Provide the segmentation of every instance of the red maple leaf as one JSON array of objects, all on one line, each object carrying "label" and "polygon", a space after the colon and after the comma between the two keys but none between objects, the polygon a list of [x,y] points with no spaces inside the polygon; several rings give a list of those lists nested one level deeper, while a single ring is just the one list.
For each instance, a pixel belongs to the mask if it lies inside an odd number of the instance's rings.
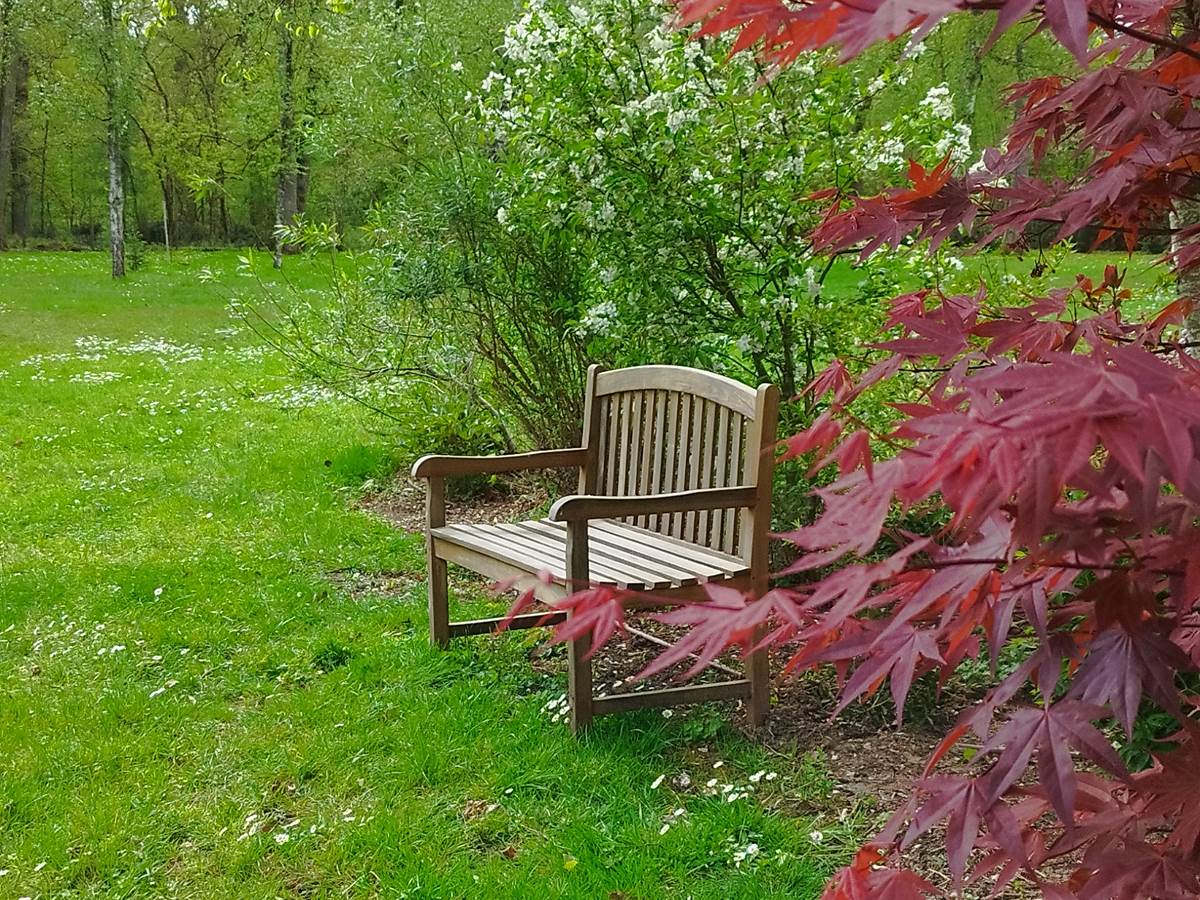
[{"label": "red maple leaf", "polygon": [[887,867],[882,864],[887,855],[883,849],[870,845],[859,850],[852,864],[839,871],[830,882],[821,896],[821,900],[921,900],[940,892],[926,880],[907,870]]},{"label": "red maple leaf", "polygon": [[980,757],[995,752],[999,756],[989,770],[997,797],[1018,781],[1036,752],[1039,780],[1045,787],[1061,821],[1068,824],[1075,820],[1075,764],[1070,752],[1073,747],[1094,763],[1118,775],[1125,775],[1125,767],[1108,741],[1092,723],[1106,714],[1102,708],[1078,701],[1065,700],[1042,707],[1017,709],[1009,719],[979,750]]},{"label": "red maple leaf", "polygon": [[1167,842],[1187,854],[1194,855],[1200,847],[1200,803],[1196,802],[1200,794],[1200,732],[1194,725],[1189,725],[1182,736],[1186,738],[1178,748],[1157,756],[1154,767],[1133,777],[1133,783],[1137,794],[1144,804],[1143,814],[1171,824],[1171,830]]},{"label": "red maple leaf", "polygon": [[1200,868],[1194,859],[1187,859],[1163,845],[1157,845],[1136,841],[1129,841],[1121,849],[1110,849],[1098,855],[1097,863],[1078,894],[1079,900],[1192,900],[1200,895]]}]

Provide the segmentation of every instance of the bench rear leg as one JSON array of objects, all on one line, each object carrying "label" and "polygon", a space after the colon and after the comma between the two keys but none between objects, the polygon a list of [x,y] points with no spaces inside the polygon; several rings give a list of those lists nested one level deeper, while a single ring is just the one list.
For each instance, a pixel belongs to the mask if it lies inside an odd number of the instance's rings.
[{"label": "bench rear leg", "polygon": [[431,643],[444,649],[448,646],[450,639],[448,597],[448,575],[446,562],[434,555],[431,547],[428,557],[428,607]]},{"label": "bench rear leg", "polygon": [[[750,725],[755,728],[764,724],[768,715],[770,706],[770,690],[769,657],[766,648],[749,654],[745,662],[745,675],[750,682],[749,717]],[[761,628],[755,631],[752,640],[757,643],[764,636],[765,630]]]},{"label": "bench rear leg", "polygon": [[[751,692],[748,709],[750,726],[755,729],[764,724],[769,713],[771,688],[769,650],[764,648],[749,654],[745,662],[745,674],[750,683]],[[756,602],[761,602],[761,598],[769,590],[769,582],[763,577],[752,579],[751,592]],[[755,628],[751,636],[752,647],[761,642],[768,632],[768,628],[765,623]]]}]

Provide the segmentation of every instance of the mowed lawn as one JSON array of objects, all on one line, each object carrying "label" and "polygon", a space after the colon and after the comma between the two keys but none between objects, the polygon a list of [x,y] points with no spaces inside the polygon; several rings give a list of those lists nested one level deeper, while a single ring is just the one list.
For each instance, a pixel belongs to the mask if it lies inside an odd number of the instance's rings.
[{"label": "mowed lawn", "polygon": [[[355,406],[305,391],[226,309],[232,296],[252,301],[261,288],[230,253],[152,255],[146,269],[113,284],[101,254],[0,254],[0,897],[811,897],[869,827],[861,809],[842,810],[814,756],[769,754],[735,735],[713,709],[668,717],[651,712],[604,719],[586,740],[574,740],[552,709],[565,683],[530,666],[531,633],[462,643],[438,653],[425,640],[422,542],[353,507],[364,480],[384,478],[397,466],[386,425]],[[388,592],[348,591],[335,570],[395,573]],[[323,281],[315,264],[288,260],[294,291],[319,291]]]}]

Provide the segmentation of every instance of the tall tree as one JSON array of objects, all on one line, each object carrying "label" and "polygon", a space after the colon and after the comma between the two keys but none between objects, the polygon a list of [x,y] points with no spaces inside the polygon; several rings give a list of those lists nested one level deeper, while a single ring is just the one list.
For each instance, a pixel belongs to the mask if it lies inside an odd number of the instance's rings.
[{"label": "tall tree", "polygon": [[28,239],[30,232],[31,207],[29,162],[30,156],[28,144],[30,135],[28,112],[30,61],[19,45],[15,48],[10,69],[10,77],[13,84],[13,92],[11,150],[11,186],[9,192],[9,203],[12,233],[22,242]]},{"label": "tall tree", "polygon": [[287,247],[285,239],[285,229],[293,224],[297,208],[298,155],[296,136],[296,123],[294,93],[294,41],[290,27],[285,23],[281,29],[278,62],[279,116],[279,160],[276,182],[274,268],[281,268],[283,255]]},{"label": "tall tree", "polygon": [[17,55],[15,47],[15,17],[11,0],[0,0],[0,250],[6,246],[8,233],[12,148],[16,80],[15,63]]},{"label": "tall tree", "polygon": [[106,154],[108,177],[108,222],[112,278],[120,278],[125,276],[125,192],[123,155],[127,122],[123,86],[124,75],[122,71],[119,51],[121,38],[120,23],[114,0],[99,0],[101,31],[99,46],[101,81],[105,102]]},{"label": "tall tree", "polygon": [[285,230],[293,224],[296,216],[299,167],[299,142],[295,102],[295,29],[299,26],[294,22],[295,3],[287,3],[285,13],[276,12],[279,19],[278,73],[279,109],[279,163],[277,172],[275,230],[274,268],[281,268],[283,255],[286,249]]}]

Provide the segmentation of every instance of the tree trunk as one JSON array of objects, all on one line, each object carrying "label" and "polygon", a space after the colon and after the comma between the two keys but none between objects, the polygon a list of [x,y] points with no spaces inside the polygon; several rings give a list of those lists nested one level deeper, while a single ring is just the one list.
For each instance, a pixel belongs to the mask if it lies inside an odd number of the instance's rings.
[{"label": "tree trunk", "polygon": [[309,161],[306,153],[299,161],[296,174],[295,203],[295,210],[298,215],[302,215],[306,212],[309,183]]},{"label": "tree trunk", "polygon": [[160,168],[159,173],[159,181],[162,204],[162,225],[164,237],[164,242],[167,246],[169,260],[170,242],[170,235],[173,230],[173,224],[172,201],[170,187],[170,175]]},{"label": "tree trunk", "polygon": [[286,15],[280,28],[279,67],[280,161],[277,175],[274,268],[281,268],[283,254],[291,249],[284,242],[283,229],[293,224],[296,211],[296,189],[298,157],[296,135],[294,101],[294,43],[289,21]]},{"label": "tree trunk", "polygon": [[39,165],[39,234],[43,236],[49,236],[53,229],[53,223],[49,213],[49,206],[46,193],[48,154],[48,143],[50,123],[48,115],[43,122],[43,130],[41,150]]},{"label": "tree trunk", "polygon": [[224,161],[218,163],[218,172],[217,176],[218,190],[217,194],[218,202],[217,212],[220,226],[221,243],[228,243],[230,238],[230,224],[226,199],[227,195],[226,186],[227,177],[225,172]]},{"label": "tree trunk", "polygon": [[124,119],[116,57],[118,34],[113,0],[101,0],[101,12],[104,32],[101,39],[102,76],[106,102],[106,147],[108,170],[108,208],[111,267],[112,278],[125,277],[124,181],[123,176]]},{"label": "tree trunk", "polygon": [[108,172],[109,176],[108,189],[109,232],[112,277],[121,279],[125,274],[125,244],[123,167],[121,157],[122,142],[117,128],[114,127],[115,118],[110,118],[107,140]]},{"label": "tree trunk", "polygon": [[0,75],[3,79],[3,84],[0,88],[0,249],[6,248],[10,219],[10,207],[12,164],[12,155],[16,75],[16,52],[7,38],[0,46]]},{"label": "tree trunk", "polygon": [[[296,214],[302,216],[306,213],[309,190],[311,165],[308,151],[300,146],[299,135],[297,135],[297,145],[296,188]],[[315,91],[318,80],[314,71],[314,53],[304,53],[304,104],[301,114],[310,114],[316,105]]]},{"label": "tree trunk", "polygon": [[31,228],[31,178],[29,169],[32,156],[30,152],[30,131],[27,116],[28,110],[30,66],[28,57],[18,51],[14,59],[13,71],[15,76],[12,151],[12,183],[10,200],[12,231],[23,243],[29,239]]},{"label": "tree trunk", "polygon": [[123,146],[121,156],[126,209],[130,212],[127,224],[131,224],[139,234],[144,233],[145,227],[139,202],[139,197],[137,185],[133,168],[129,161],[131,157],[127,147]]}]

